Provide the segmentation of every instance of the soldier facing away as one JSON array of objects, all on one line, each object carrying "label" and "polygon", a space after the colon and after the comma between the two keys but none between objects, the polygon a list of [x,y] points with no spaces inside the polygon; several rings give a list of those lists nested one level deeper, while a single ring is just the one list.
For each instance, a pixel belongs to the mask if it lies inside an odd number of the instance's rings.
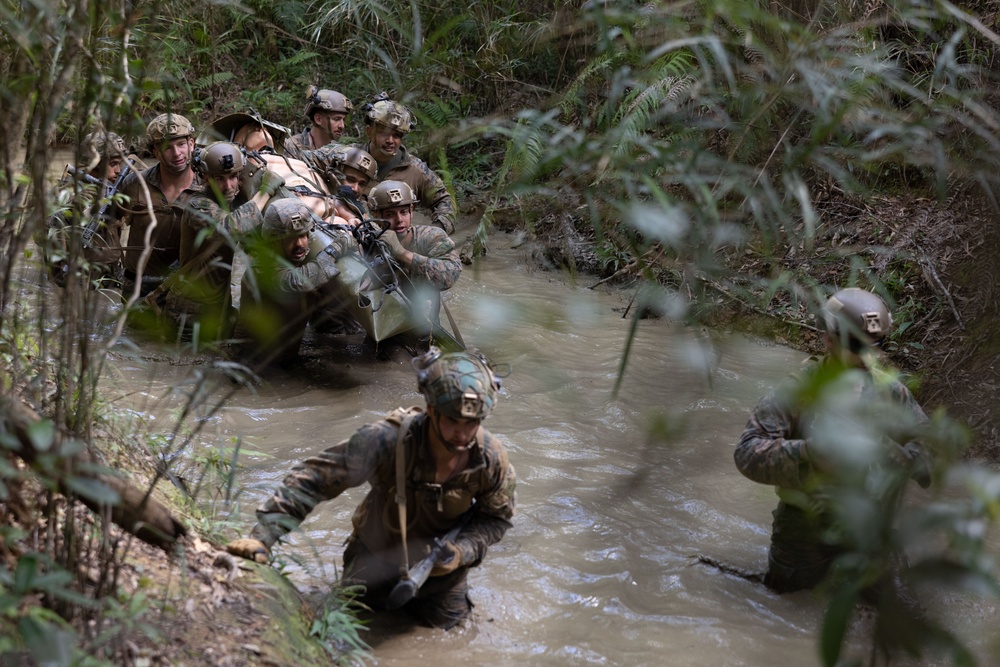
[{"label": "soldier facing away", "polygon": [[348,439],[313,456],[294,467],[273,496],[257,510],[258,522],[249,538],[236,540],[226,547],[232,554],[266,563],[273,543],[303,520],[322,501],[333,499],[348,489],[369,483],[370,490],[353,515],[353,530],[344,553],[344,583],[365,585],[365,603],[378,611],[390,603],[401,572],[423,559],[427,548],[451,530],[460,527],[452,540],[445,542],[427,580],[403,607],[429,626],[450,629],[470,615],[472,604],[468,596],[467,572],[481,563],[489,547],[499,541],[510,527],[515,510],[515,473],[503,444],[481,425],[497,402],[501,382],[485,357],[474,351],[442,354],[435,348],[414,360],[419,389],[426,401],[426,408],[396,409],[383,420],[362,427]]},{"label": "soldier facing away", "polygon": [[[815,587],[826,578],[838,557],[861,547],[846,524],[851,519],[837,513],[834,497],[844,498],[844,493],[869,493],[873,471],[886,471],[894,483],[887,486],[886,495],[874,499],[875,504],[897,502],[908,478],[916,479],[922,488],[930,485],[930,456],[925,447],[914,438],[928,418],[906,387],[893,375],[877,367],[876,352],[891,330],[891,317],[882,299],[866,290],[852,288],[840,290],[827,300],[818,319],[824,331],[828,353],[768,393],[756,406],[734,452],[735,464],[742,474],[756,482],[775,486],[780,501],[774,513],[765,584],[780,594]],[[896,584],[894,575],[882,583]]]}]

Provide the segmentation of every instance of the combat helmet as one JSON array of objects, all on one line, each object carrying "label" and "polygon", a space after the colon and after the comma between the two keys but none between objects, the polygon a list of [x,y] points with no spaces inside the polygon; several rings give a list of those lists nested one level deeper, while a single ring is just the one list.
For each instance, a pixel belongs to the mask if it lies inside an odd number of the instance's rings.
[{"label": "combat helmet", "polygon": [[839,291],[827,299],[822,308],[818,322],[821,328],[835,340],[856,354],[866,346],[879,346],[891,330],[892,318],[883,300],[875,294],[860,288],[847,288]]},{"label": "combat helmet", "polygon": [[311,121],[316,112],[321,111],[329,111],[342,113],[346,115],[352,111],[353,105],[351,101],[339,92],[326,89],[320,89],[314,85],[310,85],[307,90],[306,96],[307,102],[305,109],[305,114]]},{"label": "combat helmet", "polygon": [[195,129],[193,125],[186,117],[177,114],[165,113],[154,118],[147,126],[146,136],[150,149],[159,146],[166,141],[195,135]]},{"label": "combat helmet", "polygon": [[409,185],[401,181],[388,180],[380,183],[372,189],[369,195],[370,207],[374,211],[398,207],[417,203],[418,201]]},{"label": "combat helmet", "polygon": [[264,234],[271,238],[286,238],[309,233],[313,229],[312,212],[308,207],[296,197],[290,197],[270,202],[265,211],[262,229]]},{"label": "combat helmet", "polygon": [[350,167],[368,176],[369,180],[374,180],[377,175],[377,163],[370,153],[360,148],[350,148],[340,163],[342,167]]},{"label": "combat helmet", "polygon": [[416,123],[414,117],[407,107],[389,99],[387,93],[383,92],[364,106],[366,125],[385,125],[405,135],[414,129]]},{"label": "combat helmet", "polygon": [[98,131],[89,133],[84,137],[83,145],[93,149],[102,159],[106,156],[120,155],[123,156],[127,153],[125,143],[122,137],[118,133]]},{"label": "combat helmet", "polygon": [[444,415],[454,419],[484,419],[491,413],[497,402],[501,381],[484,355],[474,349],[460,352],[443,353],[433,345],[426,354],[413,358],[412,364],[417,371],[418,389],[426,400],[427,406]]},{"label": "combat helmet", "polygon": [[238,173],[242,171],[246,163],[243,152],[240,147],[234,143],[221,141],[213,143],[196,153],[193,162],[195,168],[201,175],[219,176]]}]

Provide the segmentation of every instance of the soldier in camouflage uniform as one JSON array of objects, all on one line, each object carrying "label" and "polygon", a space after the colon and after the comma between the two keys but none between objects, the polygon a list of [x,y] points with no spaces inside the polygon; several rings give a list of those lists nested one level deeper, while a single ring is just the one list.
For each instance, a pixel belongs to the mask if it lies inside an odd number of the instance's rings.
[{"label": "soldier in camouflage uniform", "polygon": [[431,170],[427,164],[409,152],[402,144],[402,138],[414,128],[415,122],[411,113],[405,106],[390,100],[384,93],[365,106],[365,130],[368,141],[354,146],[364,149],[374,157],[378,165],[377,181],[393,180],[405,182],[429,211],[432,224],[439,227],[449,234],[453,233],[455,228],[455,206],[451,196],[441,178]]},{"label": "soldier in camouflage uniform", "polygon": [[[467,580],[468,570],[480,564],[490,546],[500,540],[510,527],[515,510],[515,473],[503,444],[480,424],[496,404],[500,382],[486,359],[476,351],[442,354],[434,347],[427,354],[414,360],[420,391],[426,400],[426,412],[419,408],[397,409],[381,421],[362,427],[350,437],[297,465],[273,496],[257,510],[258,523],[249,539],[236,540],[227,546],[231,553],[260,562],[268,561],[270,547],[291,528],[298,525],[320,502],[335,498],[350,488],[369,483],[372,488],[353,515],[353,531],[344,554],[345,583],[360,583],[366,587],[365,602],[374,609],[383,608],[403,570],[423,558],[429,545],[456,526],[464,524],[453,541],[447,542],[427,581],[404,607],[429,626],[449,629],[463,620],[471,611]],[[396,495],[401,485],[406,493]]]},{"label": "soldier in camouflage uniform", "polygon": [[[875,464],[911,476],[924,488],[930,484],[930,457],[924,446],[912,439],[927,416],[902,382],[875,366],[875,349],[889,333],[892,318],[879,296],[854,288],[838,291],[825,304],[819,324],[825,329],[828,354],[819,359],[812,359],[803,372],[792,377],[764,397],[756,407],[733,455],[739,471],[751,480],[775,486],[780,503],[775,509],[765,584],[780,593],[815,587],[824,579],[836,558],[850,548],[845,536],[838,537],[839,526],[830,506],[831,488],[859,488]],[[845,392],[825,406],[818,398],[831,387],[843,387]],[[859,450],[859,443],[873,443],[867,449]],[[901,473],[900,492],[906,478]]]},{"label": "soldier in camouflage uniform", "polygon": [[[335,261],[345,253],[357,248],[357,243],[349,233],[344,232],[330,236],[315,230],[310,209],[295,196],[270,202],[265,211],[262,238],[250,248],[254,261],[242,280],[240,308],[236,336],[251,340],[251,345],[244,349],[243,356],[248,365],[285,364],[296,359],[309,317],[319,308],[329,305],[340,293],[333,281],[339,273]],[[309,260],[311,244],[316,250],[314,259]]]},{"label": "soldier in camouflage uniform", "polygon": [[86,135],[82,143],[89,160],[86,168],[68,167],[56,193],[57,212],[49,219],[45,228],[35,234],[35,241],[41,248],[56,283],[64,287],[69,274],[70,258],[75,241],[71,232],[75,226],[85,228],[91,224],[95,216],[101,217],[88,241],[80,229],[80,253],[77,257],[78,276],[85,273],[91,286],[116,284],[121,272],[121,224],[109,214],[114,185],[122,171],[126,157],[126,147],[120,135],[112,132],[94,132]]},{"label": "soldier in camouflage uniform", "polygon": [[[441,292],[451,288],[460,277],[462,265],[454,241],[442,230],[431,225],[412,225],[412,216],[417,199],[407,183],[391,180],[382,182],[370,191],[369,202],[374,217],[383,219],[390,225],[378,238],[406,274],[408,280],[402,283],[403,291],[416,309],[419,319],[428,319],[432,325],[438,326],[441,306]],[[427,347],[426,331],[413,331],[380,343],[379,355],[405,359],[404,353],[412,354]]]},{"label": "soldier in camouflage uniform", "polygon": [[228,142],[215,142],[195,153],[194,168],[205,181],[204,193],[193,197],[187,204],[182,219],[180,254],[181,267],[169,281],[171,285],[165,296],[165,312],[176,323],[186,340],[196,330],[201,341],[217,340],[226,337],[231,333],[235,318],[231,295],[232,266],[236,245],[239,240],[260,229],[263,223],[263,209],[272,192],[280,187],[280,178],[264,172],[268,182],[247,202],[241,195],[241,175],[245,165],[245,155],[238,145]]},{"label": "soldier in camouflage uniform", "polygon": [[[131,295],[140,259],[144,249],[146,232],[153,220],[149,213],[150,207],[157,222],[150,240],[152,252],[145,267],[140,295],[146,295],[170,275],[180,264],[181,219],[187,202],[204,191],[204,181],[192,168],[195,128],[185,117],[167,112],[156,117],[147,125],[146,138],[150,149],[158,163],[140,173],[132,172],[123,181],[119,191],[129,197],[129,203],[119,208],[122,224],[129,227],[128,244],[124,254],[125,281],[123,287],[123,296],[127,297]],[[151,199],[148,203],[140,179],[145,181]]]},{"label": "soldier in camouflage uniform", "polygon": [[325,89],[321,90],[314,86],[310,86],[307,91],[307,101],[305,113],[311,124],[300,133],[285,140],[284,148],[286,155],[302,160],[302,151],[317,149],[339,140],[344,133],[346,120],[353,107],[352,102],[339,92]]}]

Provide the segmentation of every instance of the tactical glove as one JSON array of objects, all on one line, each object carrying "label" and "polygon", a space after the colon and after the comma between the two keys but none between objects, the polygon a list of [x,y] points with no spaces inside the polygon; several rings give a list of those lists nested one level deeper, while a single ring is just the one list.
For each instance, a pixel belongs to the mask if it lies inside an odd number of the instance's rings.
[{"label": "tactical glove", "polygon": [[263,564],[267,563],[270,555],[267,546],[262,542],[256,539],[250,538],[242,538],[233,541],[226,545],[226,550],[231,554]]},{"label": "tactical glove", "polygon": [[443,547],[439,558],[430,573],[430,577],[442,576],[450,574],[460,567],[462,563],[461,553],[457,546],[452,542],[446,542]]},{"label": "tactical glove", "polygon": [[268,170],[262,170],[261,176],[258,188],[258,192],[268,195],[273,195],[281,188],[285,185],[285,179],[280,175],[275,172]]},{"label": "tactical glove", "polygon": [[394,258],[400,259],[405,250],[395,231],[391,229],[386,229],[378,238],[385,245],[387,249]]}]

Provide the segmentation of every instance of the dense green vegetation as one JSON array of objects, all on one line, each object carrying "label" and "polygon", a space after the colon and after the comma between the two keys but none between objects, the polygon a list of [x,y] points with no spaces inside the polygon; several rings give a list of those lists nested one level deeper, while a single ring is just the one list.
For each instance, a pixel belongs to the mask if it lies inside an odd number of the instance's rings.
[{"label": "dense green vegetation", "polygon": [[[106,432],[109,413],[94,393],[107,352],[122,333],[123,313],[109,335],[96,320],[98,298],[93,290],[70,284],[55,301],[24,299],[34,276],[24,270],[33,234],[48,218],[49,166],[57,143],[78,141],[98,125],[136,138],[154,113],[174,109],[204,121],[252,106],[270,120],[299,127],[306,88],[311,83],[338,89],[359,104],[383,89],[409,105],[420,119],[408,141],[443,174],[460,199],[489,190],[479,234],[486,235],[496,210],[531,197],[570,217],[574,232],[587,240],[604,275],[626,272],[641,279],[640,304],[680,318],[697,318],[721,290],[748,303],[767,303],[781,292],[803,309],[815,305],[832,287],[783,268],[779,260],[788,247],[809,248],[823,239],[821,205],[833,196],[909,190],[942,197],[957,183],[970,184],[990,198],[1000,177],[1000,115],[997,110],[998,4],[919,0],[892,2],[511,2],[444,3],[387,1],[114,3],[113,2],[3,3],[0,33],[0,110],[7,130],[0,137],[0,343],[2,396],[26,400],[44,416],[29,436],[43,456],[28,468],[15,465],[18,442],[2,431],[0,468],[0,555],[0,651],[28,650],[40,661],[56,646],[53,665],[113,660],[125,631],[141,630],[142,600],[118,598],[114,575],[123,547],[96,530],[87,536],[106,573],[95,587],[76,575],[80,546],[60,537],[77,529],[72,510],[45,524],[47,550],[29,549],[12,518],[15,498],[30,485],[74,498],[111,503],[114,494],[67,463]],[[948,477],[968,492],[909,519],[907,540],[940,539],[948,548],[915,568],[917,575],[997,596],[1000,589],[982,534],[968,530],[972,522],[995,520],[1000,502],[998,476],[986,469],[956,465],[964,433],[941,416],[927,437],[943,454],[937,476]],[[890,278],[873,270],[870,255],[845,256],[839,274],[902,305],[908,284],[905,268]],[[835,595],[819,641],[825,664],[835,665],[858,588]],[[944,628],[931,626],[890,639],[914,652],[944,648],[959,665],[972,659]],[[192,428],[185,413],[172,432],[153,437],[159,461],[182,461]],[[885,569],[886,543],[854,559],[858,581],[872,581]],[[765,275],[740,273],[729,259],[748,247],[772,261]],[[193,461],[219,477],[207,485],[229,499],[231,460]],[[898,507],[865,504],[869,519],[880,526],[894,523]],[[190,415],[209,409],[201,386],[190,387]],[[540,232],[544,221],[524,214],[527,227]],[[328,613],[322,617],[323,633],[341,621]]]}]

